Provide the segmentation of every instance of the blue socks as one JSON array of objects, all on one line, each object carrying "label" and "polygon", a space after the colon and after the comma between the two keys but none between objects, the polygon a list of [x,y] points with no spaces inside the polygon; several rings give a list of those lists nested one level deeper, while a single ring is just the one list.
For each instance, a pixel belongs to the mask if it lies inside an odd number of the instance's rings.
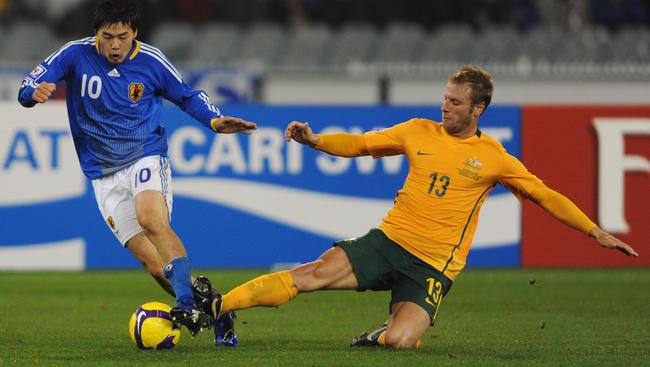
[{"label": "blue socks", "polygon": [[186,257],[182,257],[173,260],[166,264],[163,270],[164,275],[170,282],[176,295],[176,300],[177,306],[186,309],[194,309],[196,306],[192,289],[191,270],[191,265],[190,260]]}]

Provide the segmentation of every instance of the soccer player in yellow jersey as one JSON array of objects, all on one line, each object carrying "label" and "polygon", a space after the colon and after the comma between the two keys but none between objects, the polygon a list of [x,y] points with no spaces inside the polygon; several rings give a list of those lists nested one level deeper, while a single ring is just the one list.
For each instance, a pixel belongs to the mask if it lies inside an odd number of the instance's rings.
[{"label": "soccer player in yellow jersey", "polygon": [[371,155],[375,158],[403,154],[408,158],[410,169],[403,187],[398,193],[393,207],[378,227],[361,237],[337,242],[316,261],[298,266],[292,269],[258,277],[209,302],[212,313],[217,317],[231,311],[257,306],[277,306],[285,303],[302,293],[323,289],[376,290],[391,290],[390,317],[387,323],[372,333],[365,333],[354,339],[352,345],[383,346],[394,348],[417,347],[422,336],[434,321],[442,300],[465,264],[477,224],[481,205],[497,183],[504,185],[520,199],[530,199],[565,224],[594,238],[598,245],[620,251],[629,256],[639,256],[631,247],[600,229],[566,197],[551,189],[527,170],[519,160],[507,153],[501,144],[478,129],[478,120],[490,103],[493,89],[491,74],[475,66],[463,66],[449,77],[442,105],[442,123],[418,117],[383,130],[362,134],[314,134],[308,124],[294,121],[287,126],[285,138],[333,155],[348,157]]}]

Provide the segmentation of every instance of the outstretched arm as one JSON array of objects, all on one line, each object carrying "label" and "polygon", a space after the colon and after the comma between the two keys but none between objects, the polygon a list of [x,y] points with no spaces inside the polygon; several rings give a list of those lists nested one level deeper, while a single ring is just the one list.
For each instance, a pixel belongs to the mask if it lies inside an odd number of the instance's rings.
[{"label": "outstretched arm", "polygon": [[249,135],[257,128],[255,123],[244,120],[240,118],[227,116],[221,116],[223,117],[213,118],[210,123],[210,127],[214,132],[227,134],[240,132],[246,135]]},{"label": "outstretched arm", "polygon": [[171,69],[166,67],[160,67],[161,84],[160,86],[162,94],[164,97],[177,105],[184,111],[210,129],[214,132],[228,134],[241,132],[246,135],[250,135],[252,131],[256,129],[256,124],[237,117],[223,116],[218,108],[211,104],[209,96],[203,90],[194,90],[184,82],[180,75],[172,65]]},{"label": "outstretched arm", "polygon": [[313,148],[333,155],[345,157],[353,157],[371,155],[366,145],[363,135],[342,133],[338,134],[314,134],[308,123],[293,121],[287,127],[285,131],[285,138],[288,142],[293,140],[301,144],[307,145]]},{"label": "outstretched arm", "polygon": [[601,247],[613,249],[620,251],[629,256],[638,256],[633,248],[611,235],[601,229],[595,224],[570,200],[561,194],[545,186],[542,186],[531,193],[529,199],[546,210],[551,215],[565,224],[594,238]]}]

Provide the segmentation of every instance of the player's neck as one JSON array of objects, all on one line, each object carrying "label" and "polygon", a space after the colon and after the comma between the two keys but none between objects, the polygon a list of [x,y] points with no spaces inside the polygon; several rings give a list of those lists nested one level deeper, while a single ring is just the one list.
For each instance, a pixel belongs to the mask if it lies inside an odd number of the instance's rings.
[{"label": "player's neck", "polygon": [[477,122],[472,122],[467,128],[461,131],[453,131],[451,132],[446,129],[445,129],[447,133],[451,136],[462,139],[469,138],[477,134],[478,126]]},{"label": "player's neck", "polygon": [[476,135],[476,128],[472,129],[469,129],[464,131],[460,133],[450,135],[454,136],[458,138],[469,138]]}]

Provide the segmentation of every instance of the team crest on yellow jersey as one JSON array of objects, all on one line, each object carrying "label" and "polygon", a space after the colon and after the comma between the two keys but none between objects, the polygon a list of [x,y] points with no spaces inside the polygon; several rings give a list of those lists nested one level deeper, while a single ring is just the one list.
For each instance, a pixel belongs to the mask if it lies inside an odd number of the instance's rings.
[{"label": "team crest on yellow jersey", "polygon": [[465,161],[465,165],[469,166],[477,170],[479,170],[483,167],[483,163],[476,158],[474,157],[470,157]]},{"label": "team crest on yellow jersey", "polygon": [[131,83],[129,86],[129,98],[134,102],[136,102],[141,99],[142,95],[143,95],[144,87],[143,83]]}]

